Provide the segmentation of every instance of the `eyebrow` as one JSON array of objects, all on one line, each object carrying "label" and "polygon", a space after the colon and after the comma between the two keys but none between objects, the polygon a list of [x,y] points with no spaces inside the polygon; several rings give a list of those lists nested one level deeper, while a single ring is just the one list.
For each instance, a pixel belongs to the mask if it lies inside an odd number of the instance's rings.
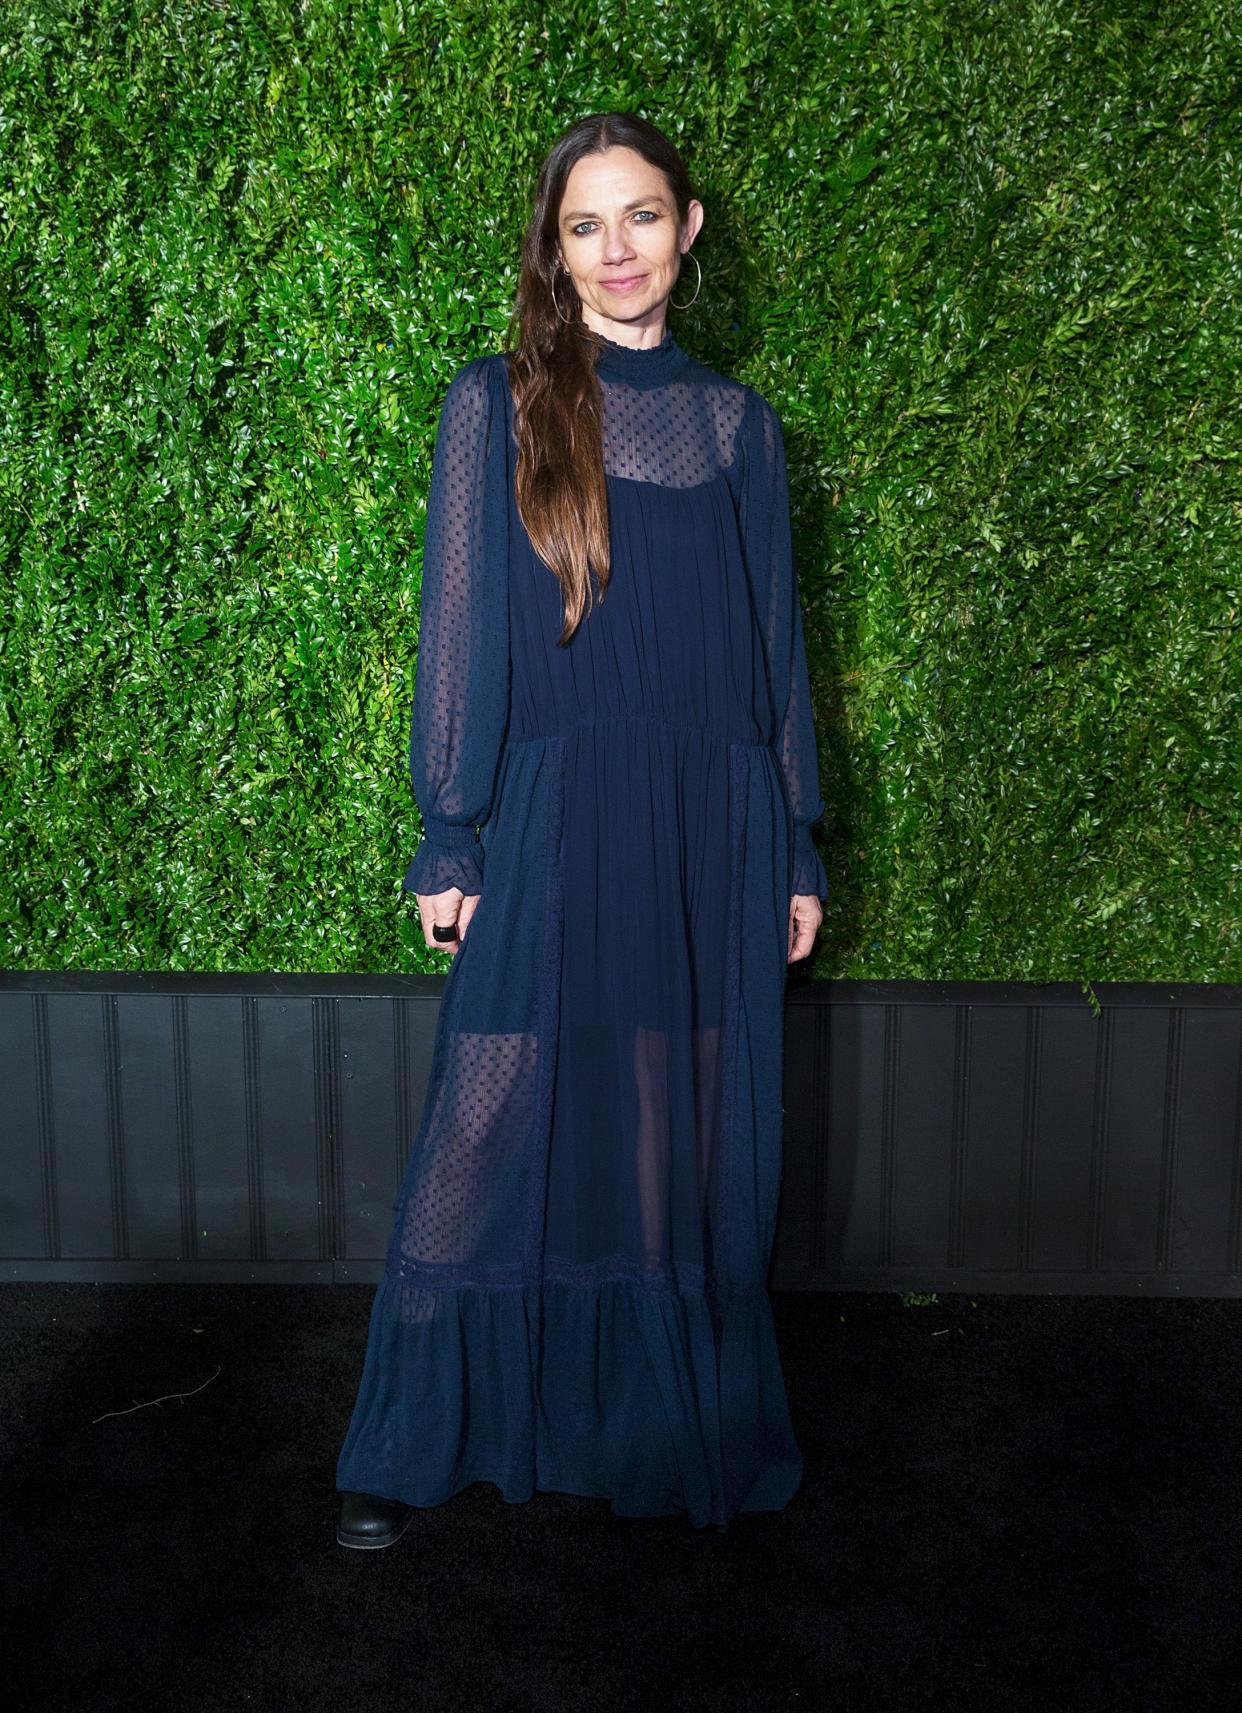
[{"label": "eyebrow", "polygon": [[[652,196],[639,198],[626,204],[623,212],[630,212],[637,208],[655,204],[666,206],[666,199],[658,193]],[[578,211],[563,214],[561,217],[563,221],[571,223],[588,218],[599,218],[594,213],[587,211]]]}]

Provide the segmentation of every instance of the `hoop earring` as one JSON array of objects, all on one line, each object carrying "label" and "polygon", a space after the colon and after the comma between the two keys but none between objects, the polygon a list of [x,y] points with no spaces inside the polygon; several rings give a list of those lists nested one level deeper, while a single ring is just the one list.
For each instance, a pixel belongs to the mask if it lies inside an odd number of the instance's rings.
[{"label": "hoop earring", "polygon": [[551,291],[556,312],[563,323],[570,324],[575,318],[571,316],[565,316],[562,312],[556,292],[556,281],[561,271],[568,272],[568,269],[559,269],[552,275]]},{"label": "hoop earring", "polygon": [[670,295],[670,308],[685,309],[689,307],[697,300],[702,282],[702,270],[697,258],[692,249],[689,253],[691,259],[695,261],[698,277],[695,293],[687,303],[679,305],[672,302]]}]

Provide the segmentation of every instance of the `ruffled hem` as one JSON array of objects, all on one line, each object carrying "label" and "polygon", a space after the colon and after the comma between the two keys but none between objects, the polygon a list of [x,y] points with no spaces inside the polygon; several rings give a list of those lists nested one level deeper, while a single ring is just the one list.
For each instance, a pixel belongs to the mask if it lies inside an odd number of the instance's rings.
[{"label": "ruffled hem", "polygon": [[799,1486],[803,1464],[791,1427],[767,1294],[743,1304],[714,1308],[703,1294],[656,1291],[623,1279],[584,1287],[549,1278],[541,1289],[469,1286],[431,1291],[387,1275],[377,1289],[363,1381],[337,1470],[338,1489],[371,1493],[417,1506],[437,1506],[477,1480],[494,1483],[508,1502],[524,1502],[538,1489],[609,1499],[614,1514],[632,1518],[682,1514],[697,1528],[724,1522],[737,1511],[782,1510]]},{"label": "ruffled hem", "polygon": [[468,829],[469,838],[450,844],[446,844],[430,837],[424,838],[410,864],[402,883],[405,890],[425,896],[439,894],[456,887],[466,895],[482,894],[483,888],[483,862],[484,848],[472,829]]}]

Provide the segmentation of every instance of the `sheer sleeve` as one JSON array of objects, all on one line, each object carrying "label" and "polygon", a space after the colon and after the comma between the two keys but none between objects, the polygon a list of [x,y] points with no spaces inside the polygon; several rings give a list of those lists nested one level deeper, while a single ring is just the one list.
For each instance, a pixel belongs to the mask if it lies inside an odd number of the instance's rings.
[{"label": "sheer sleeve", "polygon": [[766,400],[751,391],[742,427],[743,475],[741,517],[749,574],[767,634],[770,680],[775,720],[775,745],[788,790],[794,822],[793,894],[827,897],[827,875],[810,831],[824,813],[825,804],[820,794],[817,751],[797,577],[792,548],[785,452],[780,419]]},{"label": "sheer sleeve", "polygon": [[483,889],[483,847],[475,831],[489,816],[509,709],[507,417],[503,392],[507,384],[497,360],[484,357],[465,365],[451,380],[439,417],[424,536],[420,627],[409,755],[410,774],[425,833],[402,884],[409,891],[432,895],[455,887],[472,896]]}]

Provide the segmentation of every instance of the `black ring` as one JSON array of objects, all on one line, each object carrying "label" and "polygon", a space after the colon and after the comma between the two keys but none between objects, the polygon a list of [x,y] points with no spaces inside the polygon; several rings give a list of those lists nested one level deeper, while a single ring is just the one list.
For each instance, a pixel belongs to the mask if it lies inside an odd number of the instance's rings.
[{"label": "black ring", "polygon": [[433,923],[432,928],[433,939],[440,942],[449,942],[454,941],[459,937],[456,922],[445,926]]}]

